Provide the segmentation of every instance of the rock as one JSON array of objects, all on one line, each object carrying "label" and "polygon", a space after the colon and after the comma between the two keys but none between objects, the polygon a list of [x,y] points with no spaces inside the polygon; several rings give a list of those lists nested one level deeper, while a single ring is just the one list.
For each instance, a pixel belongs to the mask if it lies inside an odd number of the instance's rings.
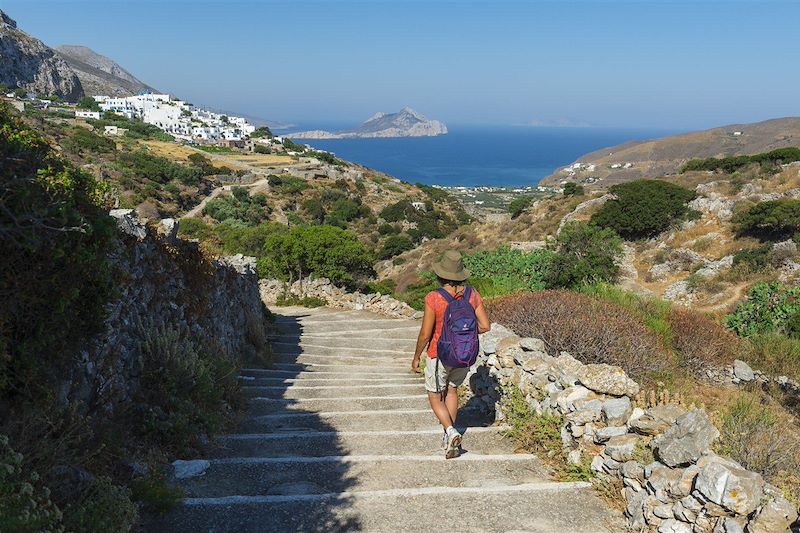
[{"label": "rock", "polygon": [[610,426],[624,426],[626,423],[632,411],[632,405],[630,399],[626,396],[607,400],[603,403],[602,410],[606,423]]},{"label": "rock", "polygon": [[639,385],[634,381],[630,379],[620,367],[604,364],[591,364],[580,367],[577,371],[577,376],[583,386],[598,393],[609,394],[615,396],[635,396],[639,391]]},{"label": "rock", "polygon": [[743,524],[744,520],[727,517],[722,517],[717,522],[712,533],[744,533],[744,528]]},{"label": "rock", "polygon": [[506,327],[496,323],[492,323],[490,331],[480,335],[480,346],[484,353],[489,355],[497,352],[497,344],[501,339],[509,337],[517,337],[514,333]]},{"label": "rock", "polygon": [[116,219],[118,230],[125,234],[135,237],[138,240],[143,240],[147,234],[147,228],[139,220],[133,209],[113,209],[108,213],[111,217]]},{"label": "rock", "polygon": [[520,338],[519,344],[525,351],[538,352],[547,352],[546,346],[544,341],[540,339],[528,337]]},{"label": "rock", "polygon": [[745,382],[749,382],[755,380],[755,375],[753,371],[749,365],[745,362],[741,360],[735,359],[733,367],[733,373],[735,377],[741,381]]},{"label": "rock", "polygon": [[657,529],[658,533],[692,533],[692,526],[684,522],[679,521],[673,518],[671,518],[661,523]]},{"label": "rock", "polygon": [[639,440],[636,435],[627,434],[625,435],[611,437],[606,445],[604,452],[606,454],[616,461],[623,462],[629,461],[634,457],[636,446]]},{"label": "rock", "polygon": [[582,454],[579,448],[568,452],[567,456],[567,460],[570,464],[575,465],[582,465]]},{"label": "rock", "polygon": [[624,478],[634,479],[638,481],[644,481],[644,470],[641,464],[637,461],[627,461],[622,465],[621,469],[621,473]]},{"label": "rock", "polygon": [[664,433],[653,440],[653,448],[660,460],[671,467],[693,463],[709,450],[710,446],[719,436],[719,432],[713,425],[704,411],[697,409],[689,412],[679,417],[673,425]]},{"label": "rock", "polygon": [[604,443],[610,440],[611,438],[626,435],[627,433],[627,428],[623,426],[621,427],[608,427],[597,429],[594,434],[594,442],[598,444]]},{"label": "rock", "polygon": [[628,517],[628,524],[631,531],[643,531],[647,526],[644,509],[648,499],[648,495],[646,491],[635,491],[629,488],[625,488],[625,498],[627,503],[625,512]]},{"label": "rock", "polygon": [[206,470],[210,467],[210,462],[207,460],[177,460],[172,463],[175,479],[185,479],[204,475]]},{"label": "rock", "polygon": [[661,404],[647,410],[640,416],[636,417],[632,414],[628,423],[629,427],[634,431],[641,434],[654,436],[664,432],[682,415],[686,413],[686,409],[676,404]]},{"label": "rock", "polygon": [[158,234],[167,244],[174,245],[178,240],[178,222],[172,218],[161,219],[158,228]]},{"label": "rock", "polygon": [[767,533],[785,531],[797,520],[798,516],[797,508],[783,497],[779,490],[770,485],[766,485],[764,491],[766,495],[759,510],[747,525],[747,533]]},{"label": "rock", "polygon": [[603,470],[603,458],[599,455],[595,455],[597,456],[594,456],[591,462],[590,468],[595,472],[602,472]]},{"label": "rock", "polygon": [[696,480],[694,490],[708,501],[721,506],[729,511],[744,515],[748,515],[756,509],[763,496],[764,490],[764,481],[760,474],[732,466],[730,461],[719,461],[714,458],[709,458],[701,468]]},{"label": "rock", "polygon": [[661,504],[653,508],[653,514],[657,517],[664,519],[670,519],[674,517],[673,510],[673,506],[669,504]]}]

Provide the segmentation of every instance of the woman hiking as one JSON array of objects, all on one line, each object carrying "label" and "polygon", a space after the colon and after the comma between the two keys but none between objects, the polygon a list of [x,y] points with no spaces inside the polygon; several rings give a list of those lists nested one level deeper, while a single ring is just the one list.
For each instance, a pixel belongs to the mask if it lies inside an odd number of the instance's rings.
[{"label": "woman hiking", "polygon": [[427,348],[427,359],[424,372],[426,388],[431,408],[444,429],[443,444],[446,459],[459,456],[462,436],[455,427],[458,405],[457,389],[463,382],[477,355],[478,345],[477,334],[490,331],[490,323],[480,295],[476,290],[464,283],[471,274],[464,267],[462,256],[458,251],[448,250],[432,268],[442,288],[430,292],[426,295],[423,319],[412,362],[412,371],[419,372],[421,354]]}]

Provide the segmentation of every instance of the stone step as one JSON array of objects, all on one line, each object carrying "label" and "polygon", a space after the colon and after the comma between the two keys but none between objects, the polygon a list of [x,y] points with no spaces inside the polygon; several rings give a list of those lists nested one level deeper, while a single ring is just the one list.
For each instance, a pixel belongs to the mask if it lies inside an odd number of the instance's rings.
[{"label": "stone step", "polygon": [[[432,454],[441,450],[442,428],[435,428],[426,430],[408,431],[391,430],[387,431],[315,431],[222,435],[215,437],[215,457],[227,457],[323,456],[352,454],[371,455],[381,454],[404,455],[415,455]],[[509,428],[496,426],[460,428],[464,431],[462,446],[468,453],[491,454],[505,454],[513,452],[513,446],[501,435]]]},{"label": "stone step", "polygon": [[371,370],[375,368],[380,368],[390,370],[394,372],[410,369],[411,359],[411,355],[388,357],[375,355],[371,356],[367,354],[361,355],[330,355],[308,354],[275,354],[272,360],[276,363],[312,364],[317,363],[340,366],[345,367],[349,366],[352,370],[354,374],[363,367],[367,367]]},{"label": "stone step", "polygon": [[316,355],[333,355],[337,356],[354,355],[372,357],[388,357],[409,354],[414,350],[413,344],[406,349],[399,347],[384,348],[382,347],[370,347],[368,343],[362,343],[361,345],[345,346],[329,346],[325,344],[307,343],[302,343],[298,345],[297,343],[273,342],[272,346],[274,354],[293,354],[304,353]]},{"label": "stone step", "polygon": [[279,331],[287,333],[296,332],[302,330],[303,333],[317,334],[326,333],[336,333],[341,331],[354,330],[360,331],[369,329],[374,330],[388,331],[400,329],[409,330],[416,328],[419,331],[419,323],[388,319],[382,320],[356,320],[345,319],[337,321],[318,321],[314,322],[310,321],[276,322],[276,326]]},{"label": "stone step", "polygon": [[[348,373],[352,375],[356,370],[351,360],[345,363],[337,362],[329,362],[274,362],[271,367],[276,370],[286,370],[300,372],[323,372]],[[395,374],[410,372],[410,360],[404,365],[400,364],[382,365],[375,367],[361,365],[358,369],[359,375],[375,375],[375,373]]]},{"label": "stone step", "polygon": [[254,397],[279,398],[292,399],[345,397],[382,396],[393,396],[415,394],[419,394],[425,391],[424,383],[421,379],[419,382],[399,385],[393,384],[362,385],[346,386],[320,386],[308,387],[300,385],[282,386],[253,386],[245,385],[240,388],[245,396]]},{"label": "stone step", "polygon": [[384,490],[440,486],[445,480],[448,487],[469,487],[495,485],[513,485],[543,481],[548,474],[534,455],[482,455],[467,452],[461,457],[450,460],[444,459],[443,450],[436,453],[416,456],[402,455],[355,455],[316,457],[234,458],[212,460],[203,475],[177,481],[187,497],[218,497],[230,495],[279,495],[295,489],[307,494],[316,494],[355,491]]},{"label": "stone step", "polygon": [[306,386],[356,385],[383,384],[396,384],[400,385],[404,384],[421,382],[422,378],[409,373],[402,377],[397,376],[383,377],[379,375],[375,375],[370,377],[363,377],[356,373],[349,375],[317,377],[302,375],[293,378],[271,377],[239,376],[240,382],[244,385],[248,385],[253,386],[257,385],[278,386],[283,385],[288,386],[294,384]]},{"label": "stone step", "polygon": [[438,421],[429,407],[420,409],[388,410],[309,412],[290,412],[258,416],[245,419],[239,428],[242,433],[263,433],[281,431],[323,431],[372,430],[370,431],[433,429],[439,427]]},{"label": "stone step", "polygon": [[[275,368],[267,369],[255,369],[251,368],[243,369],[240,372],[242,376],[256,377],[282,377],[290,378],[321,377],[348,378],[353,376],[354,372],[351,367],[342,368],[338,366],[328,367],[318,367],[311,365],[290,365],[275,365]],[[414,376],[410,371],[410,364],[409,368],[404,371],[396,372],[383,372],[379,370],[365,371],[359,370],[358,376],[367,377],[401,377]]]},{"label": "stone step", "polygon": [[405,353],[413,350],[417,340],[416,335],[399,338],[388,338],[344,335],[333,337],[327,335],[301,336],[282,335],[270,340],[276,349],[281,350],[288,346],[307,348],[311,349],[316,346],[327,348],[338,348],[346,350],[353,348],[374,348],[379,351],[401,351]]},{"label": "stone step", "polygon": [[596,495],[590,484],[585,482],[564,483],[542,482],[506,486],[448,487],[442,479],[439,486],[371,491],[353,491],[324,494],[237,496],[208,499],[187,499],[170,514],[152,519],[145,527],[149,531],[236,533],[259,533],[267,531],[384,531],[427,532],[443,528],[467,533],[523,531],[534,533],[586,533],[621,532],[619,516],[609,510]]},{"label": "stone step", "polygon": [[362,411],[371,409],[380,410],[407,409],[417,409],[430,408],[427,394],[423,392],[422,394],[408,395],[393,397],[377,396],[368,396],[345,398],[320,398],[299,400],[295,399],[281,399],[257,397],[250,399],[248,413],[253,416],[276,414],[286,411]]},{"label": "stone step", "polygon": [[305,330],[301,332],[298,327],[296,330],[282,331],[271,337],[279,340],[283,337],[294,340],[301,338],[319,339],[371,338],[394,339],[407,339],[412,341],[416,339],[419,331],[419,324],[410,326],[394,328],[372,329],[340,329],[334,332],[315,333]]}]

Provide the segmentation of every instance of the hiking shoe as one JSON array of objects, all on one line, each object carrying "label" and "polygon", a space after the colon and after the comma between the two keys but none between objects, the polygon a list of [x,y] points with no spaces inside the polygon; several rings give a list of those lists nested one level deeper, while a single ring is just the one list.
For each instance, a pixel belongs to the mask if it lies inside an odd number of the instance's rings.
[{"label": "hiking shoe", "polygon": [[446,439],[445,456],[446,459],[454,458],[458,456],[460,452],[460,448],[462,439],[462,435],[454,428],[450,428],[450,430],[445,434]]}]

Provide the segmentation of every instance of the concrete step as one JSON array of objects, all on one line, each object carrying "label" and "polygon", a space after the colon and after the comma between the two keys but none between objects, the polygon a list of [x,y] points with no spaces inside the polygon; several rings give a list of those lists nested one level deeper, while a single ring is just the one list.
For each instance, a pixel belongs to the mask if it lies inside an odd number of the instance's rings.
[{"label": "concrete step", "polygon": [[[286,370],[300,372],[322,372],[347,373],[351,375],[357,370],[352,361],[342,363],[332,362],[329,360],[326,362],[286,362],[276,361],[271,365],[273,370]],[[359,375],[374,375],[377,373],[384,373],[388,375],[394,375],[400,373],[406,373],[410,372],[410,360],[405,365],[393,363],[392,365],[381,365],[377,367],[362,365],[358,368]]]},{"label": "concrete step", "polygon": [[419,330],[419,324],[410,326],[390,328],[348,329],[340,329],[333,332],[315,333],[306,330],[300,331],[300,328],[288,331],[283,328],[279,328],[285,330],[273,336],[277,341],[284,337],[286,338],[282,340],[297,340],[302,336],[303,338],[316,339],[320,338],[327,339],[366,338],[398,339],[405,340],[416,340]]},{"label": "concrete step", "polygon": [[370,377],[361,377],[356,373],[352,373],[349,377],[345,375],[337,376],[312,377],[307,375],[303,375],[291,378],[271,377],[239,376],[240,384],[247,385],[267,385],[276,386],[283,385],[288,386],[294,384],[308,386],[353,385],[386,384],[396,384],[400,385],[404,384],[421,382],[422,378],[414,375],[409,372],[405,377],[384,377],[377,375]]},{"label": "concrete step", "polygon": [[390,357],[374,355],[372,356],[366,354],[360,355],[328,355],[308,354],[304,353],[302,354],[275,354],[272,360],[276,363],[312,364],[317,363],[331,365],[335,365],[344,367],[349,366],[354,373],[364,367],[371,369],[380,368],[395,372],[410,369],[411,359],[411,355]]},{"label": "concrete step", "polygon": [[247,496],[234,496],[212,499],[188,499],[171,514],[154,519],[145,526],[150,531],[236,533],[259,533],[267,531],[324,531],[427,532],[443,528],[467,533],[523,531],[531,533],[615,533],[623,531],[621,517],[609,510],[596,495],[590,485],[584,482],[572,483],[543,482],[506,486],[448,487],[444,479],[440,486],[410,489],[397,489],[374,491],[349,491],[344,493]]},{"label": "concrete step", "polygon": [[240,388],[247,397],[258,397],[294,399],[315,398],[350,397],[376,396],[393,396],[415,394],[419,394],[425,391],[424,383],[421,379],[419,382],[400,385],[391,384],[361,385],[348,386],[334,385],[306,387],[301,385],[281,386],[254,386],[245,385]]},{"label": "concrete step", "polygon": [[334,333],[352,330],[362,331],[366,329],[387,331],[401,329],[408,330],[419,329],[419,323],[397,320],[388,319],[380,320],[344,319],[335,321],[276,321],[276,327],[281,332],[289,333],[300,331],[311,334]]},{"label": "concrete step", "polygon": [[[312,365],[297,365],[287,364],[285,365],[275,365],[275,368],[267,369],[254,369],[250,368],[241,370],[241,375],[251,377],[272,377],[295,378],[299,379],[316,377],[335,378],[348,378],[353,376],[354,370],[350,367],[343,367],[335,366],[326,368]],[[359,370],[358,376],[365,377],[416,377],[410,372],[410,365],[405,371],[393,372],[383,372],[379,370],[363,371]]]},{"label": "concrete step", "polygon": [[425,408],[398,410],[388,410],[301,412],[289,412],[258,416],[245,419],[239,428],[242,433],[262,433],[280,431],[297,431],[301,430],[314,431],[332,430],[336,431],[363,430],[379,431],[386,430],[403,430],[434,429],[441,426],[429,407]]},{"label": "concrete step", "polygon": [[[256,434],[233,434],[217,436],[215,440],[217,447],[214,454],[217,457],[232,457],[297,456],[322,456],[351,454],[360,455],[390,454],[395,455],[419,455],[435,453],[441,449],[442,428],[425,430],[411,431],[335,431],[264,433]],[[492,426],[461,428],[464,432],[462,446],[468,453],[491,454],[504,454],[513,452],[513,446],[501,436],[507,428]]]},{"label": "concrete step", "polygon": [[299,345],[296,343],[274,342],[272,344],[274,354],[291,354],[304,353],[318,355],[326,355],[345,356],[354,355],[372,357],[389,357],[407,354],[411,354],[414,348],[413,344],[405,349],[401,347],[395,347],[387,348],[376,346],[371,347],[368,342],[362,342],[361,345],[343,346],[329,346],[323,342],[319,340],[320,344],[312,343],[302,343]]},{"label": "concrete step", "polygon": [[513,485],[543,481],[548,474],[534,455],[482,455],[467,453],[456,459],[446,460],[441,449],[438,453],[418,456],[393,455],[255,458],[214,459],[203,475],[177,481],[187,497],[219,497],[229,495],[254,495],[285,494],[288,484],[305,487],[303,492],[310,494],[429,487],[440,486],[445,479],[448,487],[458,487],[501,485]]},{"label": "concrete step", "polygon": [[363,411],[372,409],[379,410],[410,409],[420,409],[429,408],[427,393],[393,397],[375,396],[368,396],[344,398],[320,398],[299,400],[295,399],[279,399],[258,397],[250,399],[248,413],[252,416],[275,414],[288,411],[304,411],[308,412],[321,411]]},{"label": "concrete step", "polygon": [[271,341],[274,347],[281,350],[288,346],[307,348],[310,352],[314,346],[321,346],[327,348],[339,348],[345,350],[353,348],[373,348],[380,351],[401,351],[405,353],[413,350],[416,342],[416,335],[402,338],[387,338],[363,336],[358,337],[347,335],[332,337],[327,334],[311,336],[303,335],[302,337],[287,335],[283,335],[276,337]]}]

